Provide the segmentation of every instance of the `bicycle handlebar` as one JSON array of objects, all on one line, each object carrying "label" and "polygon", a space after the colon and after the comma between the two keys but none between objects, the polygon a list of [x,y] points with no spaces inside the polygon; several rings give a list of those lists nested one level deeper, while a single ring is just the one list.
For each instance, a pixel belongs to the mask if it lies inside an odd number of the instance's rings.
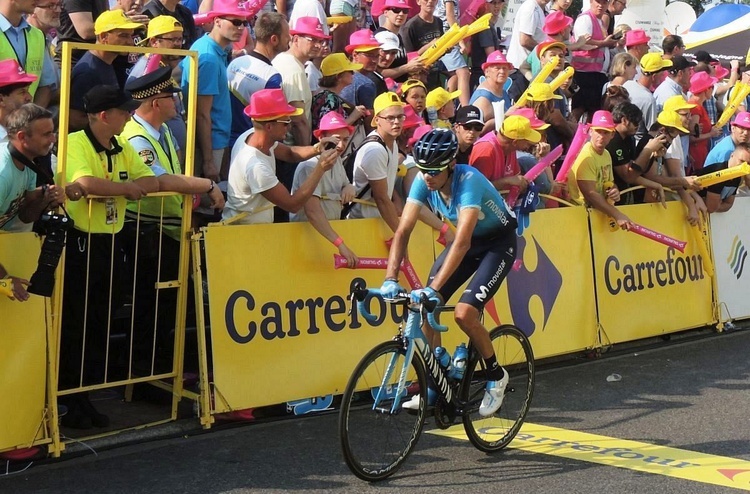
[{"label": "bicycle handlebar", "polygon": [[[410,301],[409,293],[403,292],[399,293],[397,298],[393,299],[385,299],[382,295],[380,289],[375,289],[361,288],[360,285],[355,285],[350,296],[351,300],[357,302],[357,309],[364,319],[371,324],[375,324],[378,319],[367,310],[365,302],[368,297],[373,296],[379,296],[388,302],[397,304],[408,305]],[[429,325],[435,330],[439,332],[444,332],[448,330],[447,326],[439,324],[436,320],[433,312],[438,308],[439,302],[435,300],[431,300],[422,292],[420,299],[420,311],[423,317],[426,317]]]}]

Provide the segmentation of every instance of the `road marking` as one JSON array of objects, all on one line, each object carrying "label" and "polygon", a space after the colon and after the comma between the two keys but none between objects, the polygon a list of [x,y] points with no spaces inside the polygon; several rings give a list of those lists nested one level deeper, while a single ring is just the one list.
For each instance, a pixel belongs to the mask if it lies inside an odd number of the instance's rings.
[{"label": "road marking", "polygon": [[[750,491],[750,461],[743,460],[634,441],[535,424],[526,423],[509,446],[511,448],[644,472],[699,482],[735,488]],[[428,433],[462,440],[468,440],[462,425],[457,425],[445,430],[433,430]],[[487,434],[492,434],[492,429],[501,425],[501,419],[491,419],[483,430]],[[497,432],[507,430],[502,427]]]}]

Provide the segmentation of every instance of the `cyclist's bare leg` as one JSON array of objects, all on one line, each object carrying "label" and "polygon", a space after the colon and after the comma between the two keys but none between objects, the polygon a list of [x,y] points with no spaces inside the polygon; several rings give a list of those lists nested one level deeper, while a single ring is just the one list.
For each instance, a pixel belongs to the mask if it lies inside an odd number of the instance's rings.
[{"label": "cyclist's bare leg", "polygon": [[491,358],[494,354],[494,350],[487,330],[480,321],[480,313],[476,308],[469,304],[459,302],[455,308],[455,319],[460,328],[468,335],[471,341],[484,359]]},{"label": "cyclist's bare leg", "polygon": [[425,318],[425,320],[422,326],[422,330],[424,334],[431,349],[435,349],[439,346],[441,346],[441,334],[433,329],[428,323]]}]

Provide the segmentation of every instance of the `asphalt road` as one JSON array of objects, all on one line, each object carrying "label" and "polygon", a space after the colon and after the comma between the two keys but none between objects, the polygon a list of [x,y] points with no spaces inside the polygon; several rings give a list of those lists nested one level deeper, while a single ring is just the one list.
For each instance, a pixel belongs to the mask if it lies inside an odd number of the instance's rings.
[{"label": "asphalt road", "polygon": [[[738,491],[733,488],[638,471],[569,458],[511,448],[491,456],[480,452],[465,441],[425,433],[405,466],[390,479],[373,486],[351,476],[342,459],[337,436],[337,413],[238,427],[188,437],[147,442],[62,461],[50,462],[0,479],[0,493],[227,493],[299,491],[382,492],[602,493],[713,493]],[[750,392],[750,331],[745,330],[693,341],[665,344],[646,350],[635,350],[616,356],[545,369],[537,375],[537,385],[531,411],[527,419],[530,423],[750,461]],[[737,486],[750,489],[750,465],[747,471],[735,471]],[[618,382],[608,382],[606,377],[615,373],[623,378]]]}]

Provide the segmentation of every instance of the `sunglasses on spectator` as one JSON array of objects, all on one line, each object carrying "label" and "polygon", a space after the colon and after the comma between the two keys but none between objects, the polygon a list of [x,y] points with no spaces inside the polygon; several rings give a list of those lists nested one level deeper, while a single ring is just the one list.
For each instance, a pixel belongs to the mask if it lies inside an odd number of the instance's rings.
[{"label": "sunglasses on spectator", "polygon": [[49,3],[51,4],[37,5],[36,8],[52,10],[62,10],[62,4],[60,3]]},{"label": "sunglasses on spectator", "polygon": [[288,119],[284,120],[274,120],[273,122],[282,124],[286,126],[286,125],[290,125],[292,121],[290,120],[292,119]]},{"label": "sunglasses on spectator", "polygon": [[472,131],[479,132],[485,127],[481,124],[475,123],[471,124],[461,124],[462,127],[466,130]]},{"label": "sunglasses on spectator", "polygon": [[399,8],[390,8],[392,9],[388,9],[395,14],[407,14],[409,11],[409,9]]},{"label": "sunglasses on spectator", "polygon": [[448,168],[448,165],[445,166],[437,169],[433,169],[427,170],[421,169],[422,173],[431,177],[435,177],[437,176]]},{"label": "sunglasses on spectator", "polygon": [[221,18],[231,23],[234,26],[239,28],[245,26],[245,27],[249,25],[248,21],[239,19],[233,19]]}]

